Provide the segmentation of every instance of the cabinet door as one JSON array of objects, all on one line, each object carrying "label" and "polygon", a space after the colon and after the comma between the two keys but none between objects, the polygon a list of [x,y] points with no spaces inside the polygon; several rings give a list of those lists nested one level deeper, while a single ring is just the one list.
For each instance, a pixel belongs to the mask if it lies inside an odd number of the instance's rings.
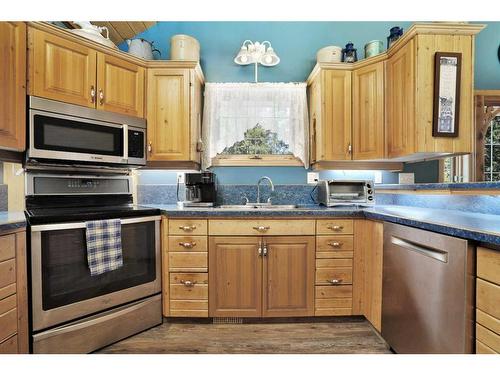
[{"label": "cabinet door", "polygon": [[29,69],[30,73],[30,85],[29,90],[31,95],[42,97],[79,105],[91,107],[96,107],[95,100],[91,93],[96,91],[96,68],[97,52],[80,44],[37,30],[31,29],[30,63]]},{"label": "cabinet door", "polygon": [[144,113],[144,68],[118,58],[101,53],[98,53],[98,59],[97,70],[98,74],[97,81],[98,86],[97,99],[97,107],[100,109],[138,117],[143,117]]},{"label": "cabinet door", "polygon": [[383,159],[385,155],[384,118],[384,61],[360,68],[354,71],[353,76],[353,160]]},{"label": "cabinet door", "polygon": [[0,60],[0,85],[2,96],[0,103],[0,148],[17,151],[25,151],[26,85],[26,26],[24,22],[0,22],[0,49],[2,58]]},{"label": "cabinet door", "polygon": [[155,161],[190,161],[190,87],[189,83],[190,73],[189,69],[148,69],[147,109],[148,143],[148,160]]},{"label": "cabinet door", "polygon": [[289,237],[267,237],[263,239],[267,253],[264,258],[263,283],[263,316],[268,317],[299,316],[314,316],[314,284],[315,262],[315,236]]},{"label": "cabinet door", "polygon": [[310,156],[310,161],[313,165],[318,159],[318,146],[317,144],[320,140],[318,136],[317,130],[319,129],[318,123],[322,122],[321,121],[321,95],[320,91],[321,87],[320,80],[318,75],[311,84],[308,89],[309,105],[309,133],[310,150],[309,148]]},{"label": "cabinet door", "polygon": [[387,148],[387,157],[394,158],[413,153],[415,152],[415,69],[414,65],[415,59],[414,41],[412,39],[403,47],[387,60],[386,65],[386,84]]},{"label": "cabinet door", "polygon": [[351,72],[343,70],[324,70],[322,73],[322,88],[321,92],[322,102],[322,112],[321,121],[316,121],[316,152],[318,161],[328,161],[351,160],[351,130],[352,126],[351,119]]},{"label": "cabinet door", "polygon": [[260,317],[262,312],[262,257],[259,252],[261,237],[211,237],[209,245],[209,316],[216,317]]}]

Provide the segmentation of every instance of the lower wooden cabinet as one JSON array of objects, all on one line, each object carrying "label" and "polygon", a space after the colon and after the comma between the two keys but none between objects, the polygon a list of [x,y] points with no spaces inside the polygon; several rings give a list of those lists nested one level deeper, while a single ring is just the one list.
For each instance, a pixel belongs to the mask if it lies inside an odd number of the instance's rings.
[{"label": "lower wooden cabinet", "polygon": [[314,307],[314,236],[286,237],[271,237],[211,237],[209,247],[209,310],[210,316],[219,317],[259,317],[308,316],[313,315]]}]

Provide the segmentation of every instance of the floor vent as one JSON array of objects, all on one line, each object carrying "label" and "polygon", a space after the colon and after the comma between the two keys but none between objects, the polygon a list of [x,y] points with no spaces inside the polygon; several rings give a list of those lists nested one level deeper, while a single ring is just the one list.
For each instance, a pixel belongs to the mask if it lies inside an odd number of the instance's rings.
[{"label": "floor vent", "polygon": [[243,318],[233,317],[217,317],[213,318],[213,324],[243,324]]}]

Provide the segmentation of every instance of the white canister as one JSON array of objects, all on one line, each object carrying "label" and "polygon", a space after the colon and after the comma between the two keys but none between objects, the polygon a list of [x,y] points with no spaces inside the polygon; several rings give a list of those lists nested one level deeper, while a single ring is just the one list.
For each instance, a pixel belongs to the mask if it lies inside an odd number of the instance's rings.
[{"label": "white canister", "polygon": [[328,46],[321,49],[317,52],[317,62],[320,63],[339,63],[341,62],[342,52],[342,48],[337,46]]},{"label": "white canister", "polygon": [[182,60],[199,61],[200,57],[200,45],[198,41],[194,38],[188,35],[178,34],[171,37],[171,43],[170,56],[171,60]]}]

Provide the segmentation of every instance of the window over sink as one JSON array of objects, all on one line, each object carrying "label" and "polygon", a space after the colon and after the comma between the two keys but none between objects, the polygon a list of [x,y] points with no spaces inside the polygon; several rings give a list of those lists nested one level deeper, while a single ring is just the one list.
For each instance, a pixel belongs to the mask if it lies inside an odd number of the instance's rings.
[{"label": "window over sink", "polygon": [[204,151],[202,164],[205,169],[210,166],[233,165],[301,165],[308,166],[308,121],[306,87],[305,83],[207,83],[205,90],[205,98],[203,132]]}]

